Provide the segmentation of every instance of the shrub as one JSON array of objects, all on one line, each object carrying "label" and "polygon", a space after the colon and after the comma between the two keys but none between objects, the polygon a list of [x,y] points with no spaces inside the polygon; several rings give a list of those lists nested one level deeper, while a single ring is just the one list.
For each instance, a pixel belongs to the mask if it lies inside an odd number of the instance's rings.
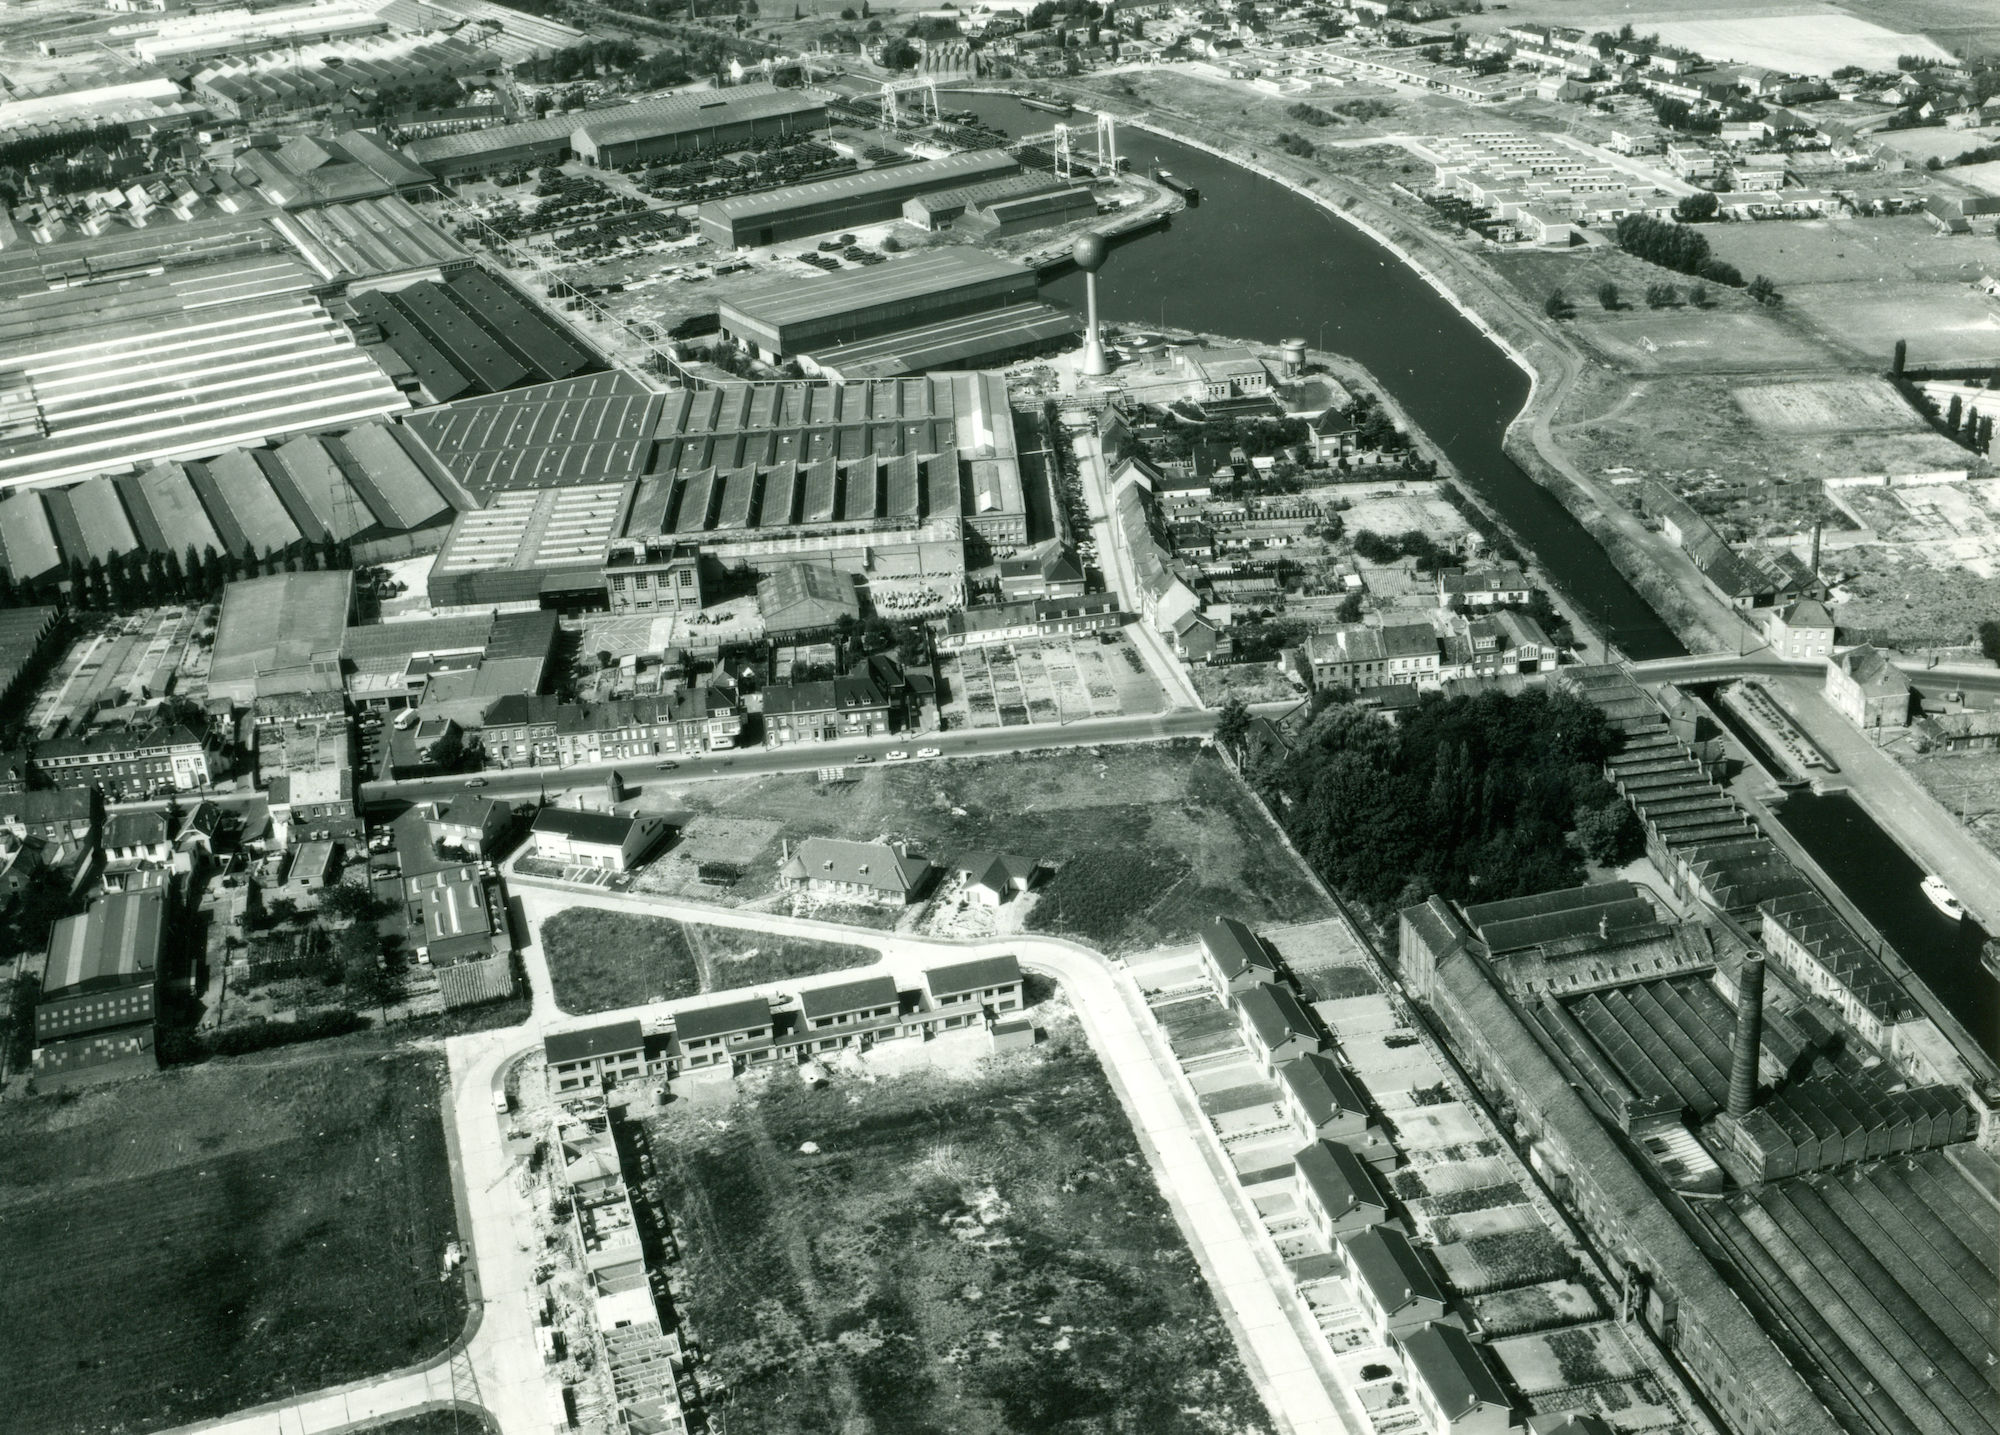
[{"label": "shrub", "polygon": [[220,1029],[205,1039],[207,1053],[216,1056],[233,1056],[351,1033],[368,1025],[366,1018],[344,1007],[333,1007],[309,1013],[289,1023],[262,1019]]}]

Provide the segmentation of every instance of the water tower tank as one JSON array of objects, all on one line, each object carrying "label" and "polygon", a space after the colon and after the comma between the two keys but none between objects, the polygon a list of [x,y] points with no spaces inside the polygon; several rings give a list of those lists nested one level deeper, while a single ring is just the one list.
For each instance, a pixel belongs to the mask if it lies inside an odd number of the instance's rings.
[{"label": "water tower tank", "polygon": [[1304,366],[1307,346],[1305,338],[1292,338],[1284,341],[1281,346],[1281,355],[1289,373],[1296,376]]}]

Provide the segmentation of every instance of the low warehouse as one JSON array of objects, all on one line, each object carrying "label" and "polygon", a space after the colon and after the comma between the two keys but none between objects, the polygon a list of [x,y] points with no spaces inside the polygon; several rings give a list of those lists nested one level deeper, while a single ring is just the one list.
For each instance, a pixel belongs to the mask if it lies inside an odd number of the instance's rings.
[{"label": "low warehouse", "polygon": [[977,250],[953,247],[928,252],[889,264],[806,280],[778,277],[744,289],[720,306],[721,326],[728,335],[755,348],[770,362],[804,351],[827,348],[959,316],[1033,302],[1037,295],[1037,276],[1024,266]]},{"label": "low warehouse", "polygon": [[753,247],[899,218],[907,200],[1021,172],[1019,161],[999,150],[986,150],[956,154],[939,159],[882,167],[702,204],[700,211],[701,230],[715,243],[735,247]]}]

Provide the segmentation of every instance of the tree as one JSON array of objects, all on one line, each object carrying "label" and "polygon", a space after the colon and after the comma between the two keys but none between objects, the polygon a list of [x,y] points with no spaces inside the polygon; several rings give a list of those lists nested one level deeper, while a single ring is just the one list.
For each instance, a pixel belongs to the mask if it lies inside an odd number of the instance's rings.
[{"label": "tree", "polygon": [[1776,307],[1783,303],[1782,297],[1773,281],[1761,274],[1751,280],[1746,291],[1757,303],[1769,307]]},{"label": "tree", "polygon": [[1986,658],[2000,665],[2000,620],[1987,619],[1981,622],[1978,627],[1978,634],[1981,651]]},{"label": "tree", "polygon": [[615,658],[612,652],[607,649],[601,649],[595,654],[600,670],[606,670],[613,666]]},{"label": "tree", "polygon": [[1899,338],[1895,343],[1892,364],[1892,373],[1897,376],[1901,376],[1905,370],[1907,355],[1907,340]]},{"label": "tree", "polygon": [[1570,302],[1564,290],[1559,287],[1551,292],[1545,301],[1544,308],[1545,313],[1550,319],[1561,320],[1569,317],[1572,311]]},{"label": "tree", "polygon": [[322,890],[319,899],[319,911],[324,916],[350,922],[374,921],[385,913],[386,904],[365,886],[356,882],[344,881]]},{"label": "tree", "polygon": [[1944,421],[1947,431],[1955,436],[1959,433],[1962,419],[1962,398],[1954,393],[1950,397],[1946,415]]},{"label": "tree", "polygon": [[1643,842],[1643,831],[1628,804],[1620,797],[1598,805],[1579,807],[1576,818],[1576,839],[1579,848],[1589,860],[1600,865],[1619,865],[1634,855]]},{"label": "tree", "polygon": [[1719,201],[1714,192],[1703,190],[1683,197],[1676,206],[1675,213],[1676,219],[1684,223],[1714,221],[1719,211]]},{"label": "tree", "polygon": [[1231,697],[1218,711],[1213,739],[1217,745],[1240,760],[1251,722],[1251,715],[1241,699]]},{"label": "tree", "polygon": [[1615,311],[1621,308],[1620,290],[1616,283],[1606,280],[1597,286],[1596,294],[1603,308],[1608,311]]},{"label": "tree", "polygon": [[1336,611],[1336,620],[1342,623],[1352,623],[1360,621],[1363,613],[1364,601],[1362,593],[1357,589],[1344,595]]},{"label": "tree", "polygon": [[1709,306],[1710,300],[1709,293],[1704,283],[1696,282],[1689,286],[1686,297],[1689,305],[1698,309],[1705,309]]},{"label": "tree", "polygon": [[334,948],[338,955],[345,985],[352,998],[361,1004],[377,1006],[386,1021],[388,1007],[400,999],[404,991],[404,972],[395,955],[385,951],[379,935],[372,928],[351,927],[336,935]]},{"label": "tree", "polygon": [[462,733],[454,722],[447,725],[446,729],[430,746],[425,755],[427,763],[445,772],[459,771],[466,764],[469,754]]},{"label": "tree", "polygon": [[1673,285],[1664,283],[1652,283],[1647,286],[1645,293],[1646,301],[1649,307],[1656,310],[1677,305],[1680,297],[1678,291]]}]

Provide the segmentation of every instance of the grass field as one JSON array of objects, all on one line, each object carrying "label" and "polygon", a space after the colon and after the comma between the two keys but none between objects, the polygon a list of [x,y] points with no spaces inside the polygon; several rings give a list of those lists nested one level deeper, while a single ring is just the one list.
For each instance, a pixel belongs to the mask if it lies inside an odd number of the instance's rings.
[{"label": "grass field", "polygon": [[850,1100],[779,1079],[742,1090],[726,1123],[669,1113],[647,1123],[668,1210],[688,1259],[685,1309],[723,1388],[710,1407],[729,1427],[768,1435],[865,1429],[981,1435],[1060,1430],[1199,1432],[1262,1430],[1269,1424],[1217,1310],[1098,1064],[1071,1024],[1053,1024],[1049,1042],[984,1064],[976,1075],[949,1081],[933,1073],[884,1080]]},{"label": "grass field", "polygon": [[399,1367],[441,1350],[462,1329],[466,1312],[460,1279],[440,1280],[442,1250],[457,1234],[453,1191],[440,1114],[441,1060],[410,1053],[285,1064],[211,1064],[103,1089],[0,1107],[0,1300],[7,1341],[8,1435],[92,1435],[160,1429]]},{"label": "grass field", "polygon": [[365,1428],[361,1435],[486,1435],[498,1429],[489,1415],[465,1409],[452,1408],[426,1411]]},{"label": "grass field", "polygon": [[879,956],[873,949],[696,924],[580,906],[570,908],[543,922],[540,934],[558,1001],[567,1012],[585,1014],[865,965]]},{"label": "grass field", "polygon": [[[783,839],[818,835],[860,840],[903,839],[934,861],[945,862],[971,849],[999,850],[1053,863],[1093,854],[1145,854],[1153,873],[1145,886],[1116,889],[1078,873],[1055,878],[1028,921],[1032,929],[1065,932],[1121,951],[1191,938],[1198,924],[1219,912],[1233,912],[1252,924],[1308,921],[1331,912],[1239,783],[1212,753],[1186,744],[1102,749],[847,769],[850,779],[828,784],[806,773],[669,787],[643,794],[641,806],[674,812],[684,827],[682,841],[650,878],[652,886],[709,901],[749,903],[773,892]],[[736,863],[746,875],[723,893],[696,885],[696,863],[721,860]]]}]

